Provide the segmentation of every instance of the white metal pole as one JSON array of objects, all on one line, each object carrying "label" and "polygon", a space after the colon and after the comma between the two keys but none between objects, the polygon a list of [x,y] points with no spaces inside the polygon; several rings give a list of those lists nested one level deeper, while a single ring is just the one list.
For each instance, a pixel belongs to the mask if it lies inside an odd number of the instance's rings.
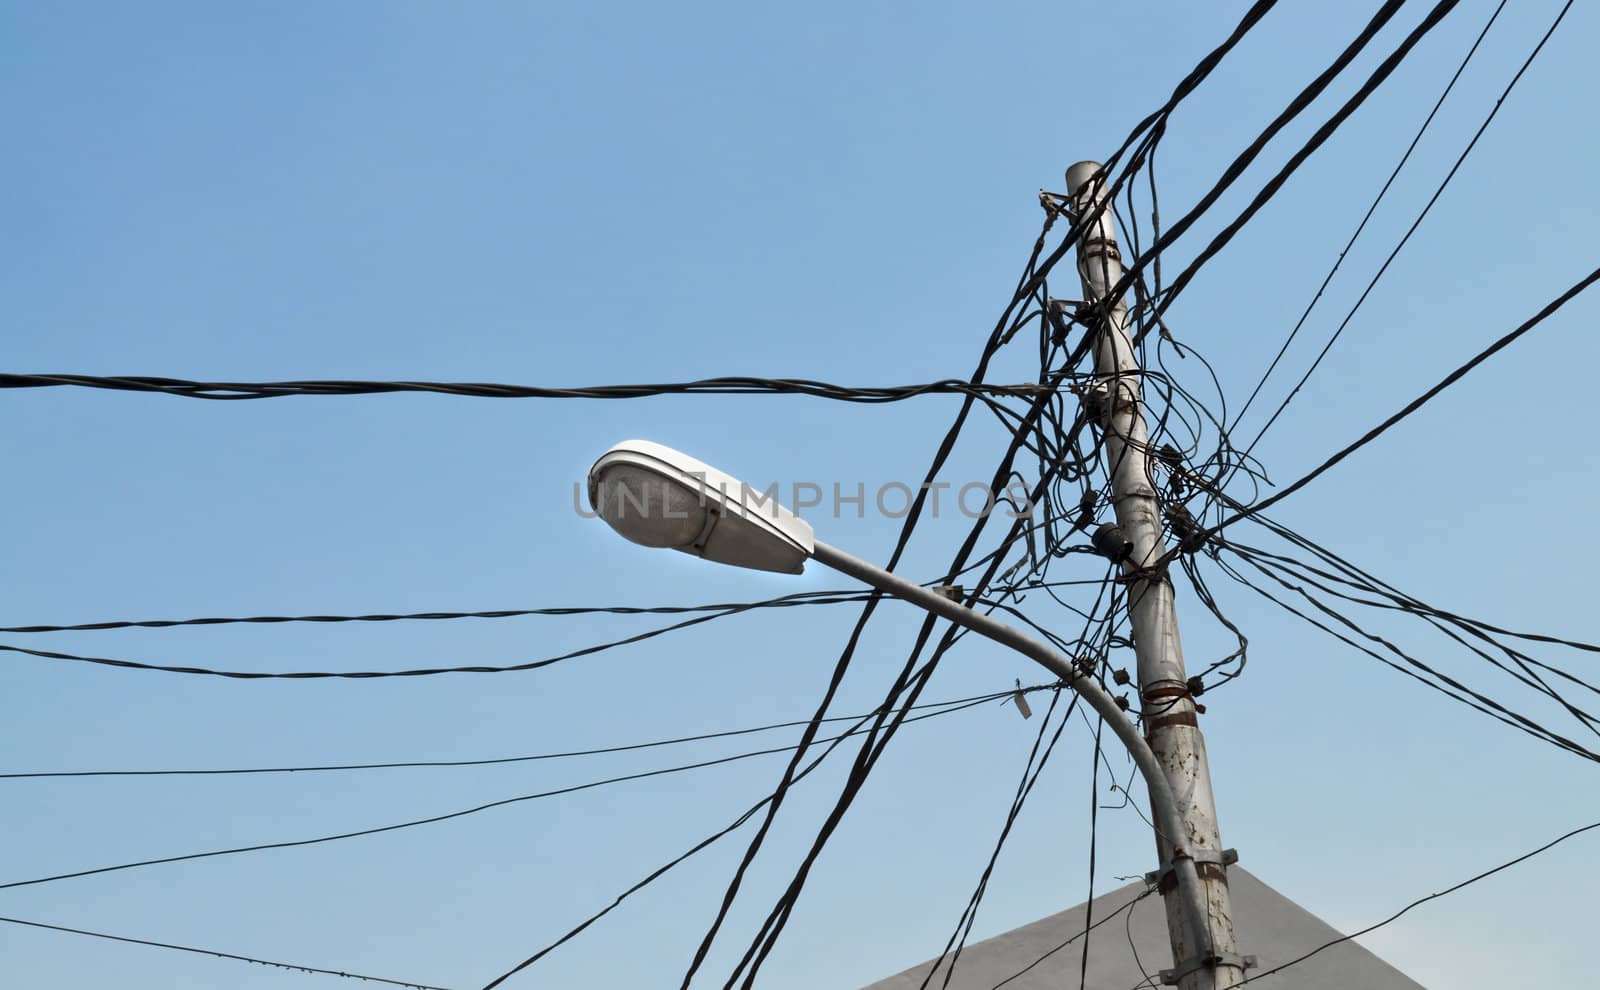
[{"label": "white metal pole", "polygon": [[[1067,170],[1067,190],[1072,214],[1084,224],[1078,246],[1078,268],[1086,298],[1097,314],[1093,342],[1096,382],[1103,390],[1105,452],[1110,472],[1116,520],[1133,552],[1123,560],[1146,737],[1183,810],[1182,852],[1195,860],[1206,898],[1208,938],[1198,945],[1185,924],[1182,900],[1170,876],[1162,878],[1175,971],[1181,990],[1228,990],[1243,980],[1243,961],[1237,956],[1231,906],[1205,746],[1189,690],[1175,612],[1173,585],[1164,569],[1150,573],[1166,553],[1143,408],[1140,370],[1131,337],[1125,299],[1107,297],[1124,274],[1102,166],[1082,161]],[[1172,862],[1174,845],[1158,834],[1157,845],[1163,863]]]}]

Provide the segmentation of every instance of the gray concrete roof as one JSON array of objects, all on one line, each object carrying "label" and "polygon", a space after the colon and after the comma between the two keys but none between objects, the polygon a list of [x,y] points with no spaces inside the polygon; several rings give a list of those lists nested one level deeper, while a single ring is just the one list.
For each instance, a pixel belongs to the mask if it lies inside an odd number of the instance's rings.
[{"label": "gray concrete roof", "polygon": [[[990,990],[1043,957],[1043,961],[1005,985],[1005,990],[1053,990],[1078,986],[1085,906],[1079,906],[965,948],[949,986],[953,990]],[[1287,962],[1339,937],[1340,933],[1237,865],[1228,869],[1241,954],[1255,954],[1261,961],[1256,973]],[[1126,918],[1121,916],[1094,930],[1089,941],[1088,979],[1084,990],[1130,990],[1143,981],[1143,972],[1154,976],[1171,965],[1164,910],[1159,897],[1150,896],[1130,910],[1131,932],[1139,961],[1131,951]],[[1422,990],[1421,986],[1354,942],[1342,942],[1282,972],[1248,984],[1257,990]],[[1103,919],[1139,896],[1144,885],[1134,883],[1093,900],[1095,920]],[[864,990],[917,990],[930,964],[926,963],[873,984]],[[935,990],[943,985],[945,967],[928,985]],[[1072,944],[1050,953],[1076,935]]]}]

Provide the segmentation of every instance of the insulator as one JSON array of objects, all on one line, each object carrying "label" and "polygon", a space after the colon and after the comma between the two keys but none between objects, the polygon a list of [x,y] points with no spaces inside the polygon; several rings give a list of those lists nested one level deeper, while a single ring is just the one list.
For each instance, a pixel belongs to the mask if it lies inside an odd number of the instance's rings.
[{"label": "insulator", "polygon": [[1114,563],[1120,563],[1132,555],[1134,548],[1133,542],[1127,538],[1122,529],[1114,523],[1105,523],[1096,529],[1091,538],[1094,549]]}]

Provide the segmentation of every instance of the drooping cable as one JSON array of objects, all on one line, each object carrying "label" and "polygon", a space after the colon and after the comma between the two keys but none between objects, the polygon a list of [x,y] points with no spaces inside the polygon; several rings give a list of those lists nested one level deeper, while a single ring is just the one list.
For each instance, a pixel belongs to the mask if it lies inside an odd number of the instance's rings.
[{"label": "drooping cable", "polygon": [[1222,529],[1266,509],[1298,491],[1404,419],[1494,355],[1533,329],[1600,279],[1600,268],[1596,268],[1554,299],[1533,316],[1477,354],[1397,412],[1330,457],[1311,471],[1271,496],[1239,510],[1208,530],[1208,536],[1213,536]]},{"label": "drooping cable", "polygon": [[[575,793],[609,785],[669,775],[746,760],[761,756],[797,751],[801,747],[791,745],[752,751],[675,766],[615,776],[549,790],[502,799],[447,813],[369,828],[294,840],[280,841],[155,858],[57,874],[25,880],[0,883],[0,890],[24,887],[151,866],[247,853],[308,846],[397,831],[456,819],[511,805]],[[963,704],[911,717],[906,722],[916,722],[969,709],[996,699],[986,697]],[[822,742],[851,737],[867,730],[854,728]],[[1011,691],[1001,693],[1001,697],[1009,697]]]},{"label": "drooping cable", "polygon": [[[130,770],[101,769],[95,770],[0,772],[0,779],[111,777],[214,776],[277,774],[301,774],[325,772],[480,766],[546,761],[630,752],[754,734],[804,726],[810,720],[797,720],[613,746],[527,755],[473,759],[351,763],[237,768],[193,768]],[[942,709],[1046,689],[1047,684],[952,700],[926,703],[915,706],[917,710]],[[822,720],[828,723],[859,720],[872,717],[868,715],[830,716]]]},{"label": "drooping cable", "polygon": [[336,970],[271,960],[214,950],[111,934],[17,918],[0,917],[0,922],[33,928],[201,955],[261,965],[282,970],[314,975],[324,975],[418,990],[449,990],[435,985],[364,975],[345,970]]},{"label": "drooping cable", "polygon": [[1573,0],[1568,0],[1502,92],[1485,118],[1416,217],[1377,270],[1306,371],[1246,447],[1244,456],[1248,456],[1283,413],[1315,372],[1398,255],[1422,223],[1472,152],[1519,81],[1537,58],[1572,6]]},{"label": "drooping cable", "polygon": [[1574,837],[1600,828],[1600,821],[1574,829],[1537,848],[1449,887],[1413,901],[1386,918],[1362,929],[1325,943],[1306,953],[1281,965],[1246,975],[1240,986],[1260,980],[1299,964],[1327,949],[1363,936],[1391,924],[1415,908],[1431,901],[1447,896],[1537,856]]},{"label": "drooping cable", "polygon": [[1381,187],[1288,335],[1280,349],[1269,364],[1234,418],[1235,425],[1241,422],[1338,272],[1344,260],[1368,225],[1379,206],[1410,159],[1413,153],[1509,0],[1500,0],[1413,137],[1405,151]]}]

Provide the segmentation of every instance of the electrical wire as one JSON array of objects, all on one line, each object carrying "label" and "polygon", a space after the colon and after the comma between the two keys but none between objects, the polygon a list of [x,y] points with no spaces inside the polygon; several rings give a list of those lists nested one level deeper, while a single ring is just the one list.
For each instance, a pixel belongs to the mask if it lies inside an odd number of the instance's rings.
[{"label": "electrical wire", "polygon": [[1021,969],[993,986],[990,990],[1000,990],[1033,970],[1057,953],[1067,948],[1075,942],[1085,937],[1087,931],[1091,931],[1099,928],[1121,916],[1130,915],[1133,907],[1154,894],[1154,888],[1146,888],[1102,919],[1095,922],[1084,931],[1077,931],[1070,937],[1053,947]]},{"label": "electrical wire", "polygon": [[1516,85],[1536,59],[1572,7],[1572,0],[1568,0],[1497,99],[1490,111],[1409,227],[1385,259],[1310,366],[1247,446],[1244,454],[1250,453],[1298,394],[1332,348],[1398,255],[1421,224],[1477,145]]},{"label": "electrical wire", "polygon": [[940,954],[933,962],[919,985],[919,990],[926,990],[947,957],[951,963],[945,970],[941,987],[948,988],[966,944],[994,869],[1008,837],[1061,734],[1076,707],[1080,696],[1075,692],[1048,745],[1044,746],[1060,696],[1058,692],[1052,696],[1049,707],[1042,718],[1010,806],[1004,820],[997,840],[955,927]]},{"label": "electrical wire", "polygon": [[[246,671],[182,665],[157,664],[118,658],[101,657],[26,648],[14,645],[0,644],[0,651],[32,656],[46,659],[102,665],[125,669],[247,680],[291,680],[366,679],[429,676],[445,674],[487,674],[528,671],[640,642],[717,619],[783,603],[794,595],[785,598],[715,607],[717,610],[629,636],[539,659],[510,665],[470,665],[389,670],[339,671]],[[808,598],[813,593],[801,593],[800,598]]]},{"label": "electrical wire", "polygon": [[120,620],[58,625],[31,625],[0,627],[0,633],[25,634],[110,630],[133,628],[163,628],[239,624],[325,623],[368,623],[398,621],[604,614],[621,615],[644,615],[739,611],[756,608],[863,602],[870,596],[869,592],[835,591],[811,591],[761,601],[677,606],[598,606],[454,612],[444,611],[350,615],[264,615],[241,617],[204,617],[163,620]]},{"label": "electrical wire", "polygon": [[1547,304],[1539,312],[1474,356],[1439,382],[1365,434],[1330,457],[1311,471],[1271,496],[1240,510],[1208,530],[1207,537],[1213,537],[1223,528],[1262,511],[1301,489],[1362,447],[1366,445],[1408,416],[1491,357],[1536,327],[1547,318],[1600,279],[1598,267]]},{"label": "electrical wire", "polygon": [[[1243,211],[1219,232],[1170,285],[1156,310],[1163,314],[1183,291],[1201,267],[1224,248],[1233,238],[1281,188],[1288,179],[1365,101],[1382,84],[1416,47],[1457,5],[1460,0],[1440,0],[1346,102],[1318,128],[1312,136],[1262,188]],[[1385,5],[1385,9],[1400,7],[1399,3]],[[1374,23],[1384,14],[1382,10]]]},{"label": "electrical wire", "polygon": [[1343,642],[1446,695],[1503,723],[1588,760],[1600,762],[1599,754],[1519,713],[1405,652],[1388,640],[1364,629],[1360,625],[1314,597],[1302,587],[1284,579],[1257,561],[1244,557],[1246,562],[1286,589],[1295,592],[1316,609],[1363,638],[1384,648],[1407,666],[1394,662],[1294,608],[1235,572],[1231,576],[1269,600]]},{"label": "electrical wire", "polygon": [[[213,776],[376,770],[381,769],[437,768],[494,765],[564,759],[629,752],[753,734],[807,725],[809,720],[797,720],[729,730],[725,730],[624,745],[519,756],[455,760],[407,761],[237,768],[0,772],[0,779],[111,777]],[[1041,685],[952,700],[919,704],[916,709],[941,709],[962,704],[1010,697],[1019,692],[1027,694],[1050,686]],[[832,716],[822,719],[826,723],[858,720],[872,717],[868,715]]]},{"label": "electrical wire", "polygon": [[[727,825],[717,830],[651,872],[616,896],[607,906],[591,914],[564,934],[487,983],[482,990],[492,990],[513,976],[538,962],[555,950],[573,939],[619,906],[630,897],[700,852],[741,828],[778,797],[779,789],[787,789],[802,781],[819,767],[853,733],[841,733],[825,746],[821,752],[798,770],[791,780],[781,781],[778,788],[752,805]],[[853,728],[858,730],[872,718],[873,713],[858,719]]]},{"label": "electrical wire", "polygon": [[1449,887],[1413,901],[1388,917],[1363,929],[1330,941],[1292,960],[1272,968],[1248,975],[1239,985],[1248,984],[1295,966],[1329,948],[1361,937],[1392,923],[1418,906],[1449,895],[1530,859],[1574,837],[1600,828],[1600,821],[1574,829],[1533,850]]},{"label": "electrical wire", "polygon": [[1098,813],[1099,808],[1098,777],[1102,747],[1102,733],[1104,721],[1103,716],[1096,719],[1093,751],[1090,757],[1091,769],[1090,820],[1088,843],[1088,893],[1085,903],[1085,925],[1083,933],[1080,961],[1080,987],[1086,987],[1090,944],[1090,935],[1093,930],[1093,914],[1097,853]]},{"label": "electrical wire", "polygon": [[970,398],[1031,397],[1040,391],[1037,385],[989,385],[954,379],[910,385],[882,387],[850,387],[803,379],[776,379],[730,376],[679,383],[617,385],[564,388],[488,383],[410,381],[309,380],[270,382],[206,382],[154,376],[100,376],[69,374],[0,374],[0,389],[76,387],[165,394],[189,398],[216,400],[244,400],[299,396],[347,396],[407,392],[420,392],[482,398],[535,398],[624,399],[687,394],[747,395],[792,394],[863,403],[888,403],[931,394],[959,394]]},{"label": "electrical wire", "polygon": [[[763,749],[663,768],[615,776],[549,790],[502,799],[447,813],[370,828],[295,840],[281,841],[156,858],[70,872],[25,880],[0,883],[0,890],[18,888],[144,867],[255,852],[307,846],[397,831],[456,819],[515,804],[570,794],[614,784],[669,775],[751,759],[756,757],[794,751],[801,747],[792,745]],[[998,698],[1009,698],[1013,692],[1009,690],[950,707],[907,718],[906,722],[915,722],[970,709]],[[856,735],[865,730],[851,729],[824,742]]]},{"label": "electrical wire", "polygon": [[283,970],[315,975],[325,975],[419,990],[449,990],[434,985],[364,975],[348,971],[327,969],[264,959],[214,950],[104,933],[16,918],[0,917],[0,922],[16,925],[125,943],[165,949],[267,966]]},{"label": "electrical wire", "polygon": [[1408,162],[1418,145],[1506,5],[1507,0],[1500,0],[1413,137],[1405,151],[1381,187],[1288,335],[1284,343],[1254,387],[1234,419],[1235,426],[1242,420],[1313,311],[1394,183]]},{"label": "electrical wire", "polygon": [[[1142,274],[1145,267],[1175,242],[1216,203],[1231,185],[1244,173],[1270,142],[1318,97],[1371,42],[1404,4],[1404,0],[1386,0],[1364,28],[1328,66],[1303,88],[1267,126],[1232,162],[1213,185],[1192,208],[1169,227],[1127,270],[1123,276],[1106,296],[1111,299],[1120,298]],[[1228,226],[1234,229],[1240,227],[1254,214],[1242,216]],[[1191,278],[1203,260],[1190,266],[1186,273]],[[1455,0],[1444,0],[1452,6]]]}]

